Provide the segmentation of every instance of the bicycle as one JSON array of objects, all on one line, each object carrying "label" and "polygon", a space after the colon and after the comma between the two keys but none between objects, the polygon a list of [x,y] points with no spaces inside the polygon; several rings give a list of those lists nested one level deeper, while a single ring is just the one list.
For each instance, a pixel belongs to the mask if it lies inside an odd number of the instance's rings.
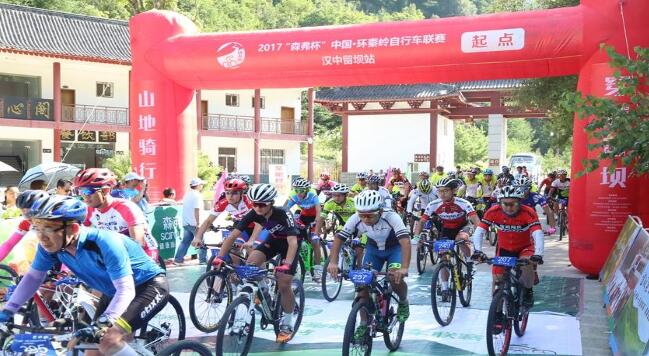
[{"label": "bicycle", "polygon": [[[433,245],[437,238],[437,230],[434,228],[432,220],[427,220],[423,226],[417,246],[416,256],[417,270],[420,275],[424,273],[425,271],[428,258],[430,259],[432,265],[436,265],[438,258],[437,253],[433,250]],[[413,215],[413,219],[417,221],[421,219]]]},{"label": "bicycle", "polygon": [[[343,280],[348,280],[350,271],[356,268],[359,264],[357,260],[358,257],[356,253],[355,249],[362,246],[360,238],[346,239],[339,252],[338,263],[339,274],[335,276],[330,275],[328,272],[324,271],[321,281],[321,287],[324,298],[330,302],[336,300],[342,288]],[[325,268],[329,265],[331,256],[325,260]]]},{"label": "bicycle", "polygon": [[[228,306],[220,323],[218,330],[216,344],[216,354],[220,356],[225,354],[242,355],[247,355],[250,349],[254,334],[256,313],[260,314],[260,326],[263,331],[272,323],[276,336],[280,331],[280,322],[283,312],[277,281],[271,270],[254,266],[246,265],[233,267],[238,277],[242,282],[237,296]],[[298,280],[292,280],[292,289],[295,296],[293,335],[297,333],[303,316],[305,298],[302,283]]]},{"label": "bicycle", "polygon": [[[315,255],[314,254],[314,250],[310,240],[308,240],[301,243],[299,254],[299,265],[297,274],[303,283],[306,273],[309,273],[314,282],[320,282],[315,279],[314,262]],[[328,259],[328,247],[326,241],[315,234],[307,232],[312,240],[316,238],[320,253],[321,261],[324,261]],[[311,224],[307,231],[311,231],[311,227],[315,224]]]},{"label": "bicycle", "polygon": [[[529,312],[529,308],[523,305],[523,289],[520,284],[519,280],[521,273],[520,267],[531,264],[530,260],[513,257],[498,256],[485,260],[487,264],[504,267],[504,272],[502,278],[496,285],[496,289],[489,309],[486,332],[487,344],[489,355],[506,355],[510,344],[512,333],[512,325],[516,335],[520,337],[524,335],[528,322]],[[511,270],[515,270],[514,274]]]},{"label": "bicycle", "polygon": [[[490,198],[485,197],[481,198],[476,198],[468,199],[475,207],[476,213],[481,221],[485,213],[491,205],[486,201]],[[491,246],[495,246],[497,242],[498,237],[497,236],[497,229],[492,225],[485,231],[485,237]]]},{"label": "bicycle", "polygon": [[559,228],[559,242],[568,234],[568,220],[567,203],[567,199],[563,199],[559,198],[556,203],[558,204],[558,210],[557,225]]},{"label": "bicycle", "polygon": [[[459,247],[470,242],[463,240],[456,241],[452,240],[441,240],[434,242],[434,251],[438,253],[439,257],[438,263],[432,271],[431,290],[431,304],[434,316],[437,322],[442,326],[449,325],[453,318],[456,306],[458,295],[462,305],[467,308],[470,304],[472,293],[473,270],[468,274],[469,266],[465,261]],[[442,274],[447,275],[447,287],[443,288]]]},{"label": "bicycle", "polygon": [[[370,299],[363,301],[357,301],[353,305],[345,326],[342,355],[347,356],[351,354],[358,355],[371,355],[373,339],[378,333],[382,334],[386,347],[392,352],[399,348],[403,335],[405,323],[398,320],[397,313],[398,298],[393,292],[387,277],[388,273],[372,271],[370,266],[365,266],[365,268],[349,271],[349,277],[358,291],[365,288],[369,288]],[[380,281],[377,276],[384,276]]]},{"label": "bicycle", "polygon": [[212,356],[212,352],[207,347],[200,343],[195,341],[187,340],[183,340],[167,347],[159,351],[156,356],[190,356],[188,355],[195,356],[195,355],[202,356]]},{"label": "bicycle", "polygon": [[0,309],[3,309],[7,301],[13,286],[14,288],[17,283],[18,275],[9,265],[0,264]]}]

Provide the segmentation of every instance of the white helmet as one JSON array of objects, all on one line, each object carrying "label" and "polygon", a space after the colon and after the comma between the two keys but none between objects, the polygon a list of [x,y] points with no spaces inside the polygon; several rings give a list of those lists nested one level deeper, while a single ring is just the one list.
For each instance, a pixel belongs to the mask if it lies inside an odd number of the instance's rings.
[{"label": "white helmet", "polygon": [[360,172],[356,174],[356,178],[359,179],[367,179],[368,176],[367,173],[363,172]]},{"label": "white helmet", "polygon": [[302,189],[306,189],[310,188],[311,184],[310,182],[303,178],[299,177],[292,182],[292,186],[295,188]]},{"label": "white helmet", "polygon": [[520,188],[512,186],[504,186],[500,191],[498,198],[499,202],[502,198],[513,198],[522,199],[524,195],[524,194]]},{"label": "white helmet", "polygon": [[334,185],[331,190],[332,193],[342,193],[344,194],[349,193],[350,189],[347,185],[339,183],[338,183]]},{"label": "white helmet", "polygon": [[363,190],[355,199],[355,204],[357,211],[362,212],[373,211],[377,211],[382,207],[383,203],[383,199],[378,191],[372,190]]},{"label": "white helmet", "polygon": [[528,177],[524,176],[520,176],[513,181],[512,184],[514,187],[518,187],[522,188],[527,189],[531,188],[532,184],[532,182]]},{"label": "white helmet", "polygon": [[252,186],[248,193],[248,197],[252,202],[267,203],[271,202],[275,199],[278,194],[276,190],[272,185],[268,184],[257,184]]}]

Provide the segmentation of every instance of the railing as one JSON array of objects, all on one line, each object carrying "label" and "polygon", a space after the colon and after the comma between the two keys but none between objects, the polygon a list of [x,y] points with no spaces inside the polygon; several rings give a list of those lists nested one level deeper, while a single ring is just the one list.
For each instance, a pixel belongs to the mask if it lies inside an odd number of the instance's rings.
[{"label": "railing", "polygon": [[83,123],[85,122],[97,124],[107,124],[125,126],[129,126],[128,108],[122,107],[90,106],[91,105],[62,105],[62,115],[61,120],[64,122],[72,122]]},{"label": "railing", "polygon": [[[244,132],[254,132],[254,117],[248,116],[229,115],[219,114],[209,114],[203,116],[203,128],[207,130]],[[283,121],[278,118],[261,118],[261,133],[267,133],[286,134],[305,135],[307,130],[305,122],[293,122]]]},{"label": "railing", "polygon": [[49,99],[17,97],[11,96],[0,96],[0,118],[15,119],[37,120],[44,121],[53,121],[53,100]]}]

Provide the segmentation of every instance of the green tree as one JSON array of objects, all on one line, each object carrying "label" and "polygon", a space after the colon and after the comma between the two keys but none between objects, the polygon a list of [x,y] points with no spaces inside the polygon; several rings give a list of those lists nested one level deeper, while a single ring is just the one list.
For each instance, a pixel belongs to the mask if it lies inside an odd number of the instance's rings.
[{"label": "green tree", "polygon": [[611,59],[610,65],[614,68],[618,91],[621,98],[612,99],[595,97],[590,95],[584,96],[580,93],[567,93],[562,103],[567,110],[575,111],[580,119],[589,119],[585,129],[589,137],[589,150],[597,152],[597,158],[582,161],[584,169],[580,174],[592,171],[598,168],[601,161],[612,161],[609,170],[614,170],[618,165],[631,166],[633,174],[642,175],[649,173],[649,96],[646,91],[647,79],[649,75],[649,48],[635,47],[636,58],[630,58],[615,52],[613,47],[605,47],[606,52]]},{"label": "green tree", "polygon": [[107,168],[111,170],[116,175],[118,180],[121,181],[126,174],[132,171],[131,159],[129,155],[123,154],[117,154],[107,159],[103,163],[103,168]]},{"label": "green tree", "polygon": [[465,166],[468,165],[483,165],[487,160],[487,133],[475,125],[468,123],[457,123],[455,126],[455,160],[456,164]]},{"label": "green tree", "polygon": [[209,156],[202,152],[199,152],[197,158],[198,168],[198,172],[197,174],[199,178],[207,182],[204,187],[203,192],[211,191],[214,184],[218,180],[218,175],[223,169],[223,168],[215,164],[210,160]]},{"label": "green tree", "polygon": [[508,157],[515,153],[528,152],[533,151],[533,146],[535,142],[535,138],[533,136],[533,130],[531,125],[526,119],[509,119],[507,122],[508,137],[507,138],[507,155]]}]

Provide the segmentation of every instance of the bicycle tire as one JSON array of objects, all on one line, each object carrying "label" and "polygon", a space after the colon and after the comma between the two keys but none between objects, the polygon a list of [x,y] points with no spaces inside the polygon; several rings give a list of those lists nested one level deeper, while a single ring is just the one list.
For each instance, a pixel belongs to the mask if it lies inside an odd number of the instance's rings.
[{"label": "bicycle tire", "polygon": [[567,230],[567,214],[563,211],[561,211],[559,215],[560,223],[560,233],[559,240],[561,241],[566,234]]},{"label": "bicycle tire", "polygon": [[[397,320],[398,325],[396,332],[396,340],[393,341],[390,337],[393,333],[385,332],[383,334],[384,343],[388,349],[392,352],[396,351],[399,347],[401,343],[405,326],[405,322],[401,322]],[[394,308],[395,305],[398,306],[398,298],[396,295],[392,294],[386,302],[388,303],[387,309],[389,314],[387,317],[386,324],[390,325],[395,318],[399,318]]]},{"label": "bicycle tire", "polygon": [[[342,349],[342,356],[349,356],[350,352],[350,344],[352,343],[356,329],[356,319],[362,309],[364,311],[368,320],[366,321],[368,325],[373,322],[374,317],[370,310],[369,302],[365,301],[366,302],[358,302],[353,305],[349,315],[345,326]],[[365,340],[363,341],[370,341],[364,345],[367,347],[364,354],[366,356],[370,356],[371,354],[373,341],[371,335],[367,335],[366,338],[370,340]]]},{"label": "bicycle tire", "polygon": [[[203,323],[201,316],[206,315],[209,319],[210,312],[214,310],[212,300],[212,298],[216,298],[216,301],[220,304],[225,301],[223,312],[227,309],[227,305],[232,302],[233,295],[232,290],[232,285],[227,281],[228,275],[219,270],[213,270],[202,275],[197,279],[192,288],[189,299],[189,313],[192,324],[199,330],[208,334],[217,330],[223,314],[217,316],[216,323],[211,324]],[[197,312],[196,301],[197,295],[201,287],[207,288],[207,300],[208,306],[207,310]],[[221,291],[217,291],[213,288],[216,278],[221,278]],[[223,296],[225,296],[225,300],[223,300]],[[221,293],[225,292],[225,295]]]},{"label": "bicycle tire", "polygon": [[[512,326],[508,316],[509,310],[509,297],[501,291],[497,291],[493,298],[489,309],[486,329],[487,347],[489,355],[494,356],[499,355],[503,356],[507,354],[512,335]],[[504,324],[500,333],[494,335],[494,327],[499,306],[503,310],[504,316]],[[504,333],[503,345],[496,350],[494,346],[494,337],[499,335]]]},{"label": "bicycle tire", "polygon": [[[295,299],[294,314],[297,307],[297,316],[294,320],[292,339],[297,333],[303,317],[305,304],[305,298],[303,286],[301,281],[296,280],[292,280],[292,290],[295,295]],[[282,313],[281,300],[281,296],[277,293],[277,297],[273,314],[274,319],[280,321]],[[280,326],[279,321],[273,324],[276,337],[279,334],[280,330]]]},{"label": "bicycle tire", "polygon": [[462,262],[460,262],[457,256],[458,260],[456,261],[457,271],[460,282],[463,287],[463,289],[457,291],[460,302],[463,307],[467,307],[470,305],[472,294],[472,278],[467,278],[465,273],[462,272],[465,266]]},{"label": "bicycle tire", "polygon": [[419,274],[420,275],[424,273],[426,268],[428,249],[425,245],[419,244],[418,243],[416,254],[416,260],[417,270]]},{"label": "bicycle tire", "polygon": [[213,356],[209,348],[200,343],[196,341],[188,340],[184,340],[178,342],[163,349],[158,352],[157,356],[181,356],[186,354],[182,352],[192,350],[194,352],[190,355],[208,356]]},{"label": "bicycle tire", "polygon": [[[254,336],[255,322],[255,313],[248,313],[251,302],[247,295],[240,295],[232,301],[226,310],[223,317],[223,322],[219,327],[216,339],[216,356],[222,356],[225,338],[226,329],[231,326],[233,321],[236,316],[237,309],[242,303],[245,308],[246,315],[250,315],[250,320],[247,326],[243,331],[247,332],[245,342],[243,345],[243,349],[240,351],[240,355],[244,356],[248,354]],[[229,334],[228,337],[232,337]]]},{"label": "bicycle tire", "polygon": [[[431,287],[431,305],[435,319],[442,326],[449,325],[453,318],[456,306],[457,297],[453,280],[453,270],[450,264],[446,261],[436,264],[432,272]],[[440,315],[439,308],[436,297],[437,295],[437,289],[438,281],[441,287],[441,273],[442,269],[447,269],[449,273],[448,289],[450,290],[450,297],[451,299],[449,309],[449,314],[445,320]]]},{"label": "bicycle tire", "polygon": [[[343,279],[342,277],[343,271],[340,271],[341,275],[337,283],[331,275],[325,270],[323,273],[321,280],[321,286],[323,297],[329,302],[336,300],[342,288]],[[331,295],[329,292],[327,286],[327,282],[328,280],[331,284],[336,283],[335,289]],[[331,262],[329,257],[325,262],[325,267]],[[344,256],[340,256],[339,258],[344,258]]]},{"label": "bicycle tire", "polygon": [[17,272],[13,270],[9,265],[0,264],[0,290],[5,291],[2,293],[3,297],[0,301],[0,307],[3,308],[5,304],[8,300],[6,300],[7,289],[12,286],[15,286],[18,276]]},{"label": "bicycle tire", "polygon": [[[170,294],[168,298],[167,304],[142,327],[139,331],[134,339],[135,343],[139,340],[144,340],[145,344],[149,342],[148,337],[149,339],[150,334],[148,330],[150,322],[155,319],[163,310],[169,306],[173,308],[177,318],[178,324],[178,338],[171,338],[167,339],[167,343],[172,340],[175,342],[180,341],[185,339],[186,330],[185,317],[182,307],[178,301],[174,296]],[[153,345],[154,349],[149,349],[152,353],[156,354],[160,346],[162,350],[165,346],[166,348],[165,343],[157,343]]]},{"label": "bicycle tire", "polygon": [[517,300],[516,307],[511,309],[515,312],[511,313],[516,315],[513,321],[514,331],[518,337],[522,337],[525,333],[527,327],[529,315],[529,308],[528,308],[520,304],[523,299],[523,294],[522,289],[519,285],[515,290],[518,296]]}]

